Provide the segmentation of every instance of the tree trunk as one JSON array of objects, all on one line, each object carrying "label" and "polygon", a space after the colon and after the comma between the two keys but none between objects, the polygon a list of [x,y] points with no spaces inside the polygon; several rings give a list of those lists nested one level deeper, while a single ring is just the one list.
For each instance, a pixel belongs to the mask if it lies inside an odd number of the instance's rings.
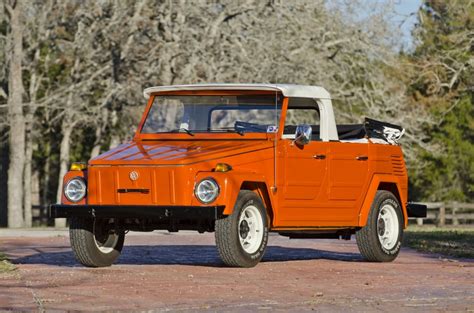
[{"label": "tree trunk", "polygon": [[112,131],[111,134],[111,138],[109,146],[109,150],[114,148],[118,146],[120,143],[120,139],[119,135],[117,135],[116,127],[118,123],[119,119],[116,111],[112,111],[114,112],[111,112],[111,119],[110,117],[112,128],[111,126]]},{"label": "tree trunk", "polygon": [[37,92],[39,88],[39,81],[37,72],[37,68],[40,57],[40,50],[38,46],[35,53],[33,61],[28,66],[32,68],[30,76],[29,95],[30,104],[25,115],[25,156],[24,179],[24,211],[25,227],[32,227],[32,194],[33,196],[32,188],[33,184],[32,179],[32,169],[33,143],[34,137],[33,132],[34,116],[36,109]]},{"label": "tree trunk", "polygon": [[[44,207],[50,204],[50,192],[51,170],[51,160],[50,158],[46,158],[41,177],[39,178],[41,179],[40,186],[41,186],[40,191],[40,207]],[[45,147],[45,153],[46,155],[50,155],[51,151],[51,146],[49,142]]]},{"label": "tree trunk", "polygon": [[[63,191],[63,176],[67,173],[70,155],[70,142],[73,126],[74,128],[75,123],[72,123],[68,117],[65,117],[62,122],[62,135],[63,135],[60,146],[60,166],[58,186],[57,195],[57,203],[61,203],[61,199]],[[66,227],[66,218],[56,218],[55,221],[55,227]]]},{"label": "tree trunk", "polygon": [[32,163],[33,145],[31,137],[31,130],[27,134],[26,139],[25,160],[24,175],[24,227],[32,227],[32,167]]},{"label": "tree trunk", "polygon": [[[41,201],[40,198],[40,178],[39,171],[37,170],[33,170],[31,176],[31,187],[32,185],[31,199],[32,207],[37,204],[38,208],[37,210],[33,210],[33,207],[32,210],[32,220],[36,217],[37,221],[36,225],[43,225],[47,223],[47,217],[48,212],[45,211],[47,210],[43,210],[44,206],[40,206]],[[36,223],[32,223],[33,226]]]},{"label": "tree trunk", "polygon": [[119,145],[121,140],[119,136],[115,135],[112,135],[110,142],[109,149],[110,150],[118,146]]},{"label": "tree trunk", "polygon": [[10,159],[8,174],[8,223],[9,227],[16,228],[23,226],[23,177],[25,157],[25,124],[22,99],[23,90],[22,77],[22,67],[21,63],[22,59],[23,28],[22,23],[22,1],[16,1],[14,7],[6,7],[10,15],[11,37],[10,67],[9,70],[9,93],[8,102],[10,125],[9,135]]},{"label": "tree trunk", "polygon": [[101,145],[100,144],[96,144],[95,146],[94,144],[93,150],[92,148],[90,159],[92,159],[96,157],[100,154]]},{"label": "tree trunk", "polygon": [[[8,164],[8,159],[9,151],[8,144],[5,139],[5,141],[0,141],[0,227],[8,227],[8,218],[7,191],[8,187],[7,183],[8,177],[7,178]],[[0,136],[6,134],[6,129],[0,129]]]},{"label": "tree trunk", "polygon": [[92,159],[99,155],[100,154],[102,137],[102,128],[100,124],[101,124],[102,120],[99,119],[98,126],[97,124],[95,136],[95,141],[93,149],[92,148],[90,159]]}]

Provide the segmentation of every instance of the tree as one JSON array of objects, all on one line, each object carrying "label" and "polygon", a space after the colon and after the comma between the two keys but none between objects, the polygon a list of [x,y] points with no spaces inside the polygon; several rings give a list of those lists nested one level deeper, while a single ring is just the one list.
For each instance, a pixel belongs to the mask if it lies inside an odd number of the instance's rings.
[{"label": "tree", "polygon": [[467,201],[474,201],[474,117],[473,90],[474,64],[472,39],[474,18],[474,1],[470,0],[444,1],[431,0],[425,1],[419,12],[419,23],[415,30],[415,35],[418,40],[418,46],[409,58],[410,65],[416,70],[411,73],[410,89],[413,104],[426,107],[434,117],[435,123],[427,126],[424,131],[431,134],[430,144],[437,147],[437,151],[421,153],[421,161],[416,169],[416,177],[413,181],[417,196],[432,201],[452,200]]},{"label": "tree", "polygon": [[22,73],[23,41],[23,27],[24,25],[22,1],[14,1],[4,4],[10,19],[10,26],[11,30],[8,42],[9,44],[9,77],[8,112],[10,124],[9,131],[9,147],[10,149],[8,177],[8,223],[9,227],[22,227],[24,223],[23,212],[23,177],[25,161],[25,122],[23,108],[23,101],[22,97],[24,91]]},{"label": "tree", "polygon": [[[427,107],[415,106],[407,95],[406,75],[388,38],[396,38],[385,17],[392,7],[380,6],[362,21],[353,16],[367,3],[356,1],[218,1],[207,2],[169,1],[63,1],[47,0],[32,2],[22,9],[29,18],[20,22],[25,30],[21,36],[23,68],[16,80],[8,78],[9,85],[25,86],[22,105],[14,107],[19,89],[5,88],[6,73],[14,70],[11,52],[0,52],[0,102],[8,97],[8,106],[1,102],[0,106],[16,109],[17,120],[0,115],[0,125],[8,126],[10,136],[17,138],[18,132],[23,132],[23,147],[15,145],[24,157],[10,161],[23,163],[23,188],[9,188],[17,191],[23,189],[23,207],[14,209],[24,213],[27,226],[31,219],[31,177],[40,177],[42,206],[59,201],[62,191],[62,178],[71,161],[85,161],[131,136],[145,102],[142,96],[143,88],[156,85],[209,82],[273,82],[323,85],[335,99],[339,122],[360,122],[362,115],[383,119],[407,126],[407,143],[423,147],[429,155],[433,143],[422,129],[422,125],[431,125],[431,118],[426,113]],[[13,21],[10,17],[7,24],[0,15],[0,35],[0,41],[13,42]],[[406,149],[410,164],[418,165],[418,160],[412,149]],[[14,127],[13,123],[23,124],[23,128]]]}]

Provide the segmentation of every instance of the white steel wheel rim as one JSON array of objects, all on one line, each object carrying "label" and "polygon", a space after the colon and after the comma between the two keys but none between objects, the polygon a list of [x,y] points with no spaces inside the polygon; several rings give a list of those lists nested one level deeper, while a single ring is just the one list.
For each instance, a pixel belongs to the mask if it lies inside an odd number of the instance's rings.
[{"label": "white steel wheel rim", "polygon": [[263,239],[264,228],[262,216],[258,208],[253,205],[248,205],[242,212],[240,216],[238,227],[239,237],[239,241],[243,249],[246,253],[251,254],[255,253],[259,248]]},{"label": "white steel wheel rim", "polygon": [[397,243],[399,235],[399,222],[397,214],[395,208],[390,204],[385,204],[379,212],[377,220],[377,232],[380,244],[387,250],[394,248]]},{"label": "white steel wheel rim", "polygon": [[112,233],[108,234],[106,238],[100,238],[106,240],[99,240],[97,239],[97,235],[103,236],[103,234],[99,234],[98,232],[100,232],[105,231],[99,227],[97,227],[97,222],[95,221],[94,220],[93,233],[94,242],[96,246],[102,253],[106,254],[110,253],[115,250],[115,248],[119,240],[119,235],[115,234],[117,233]]}]

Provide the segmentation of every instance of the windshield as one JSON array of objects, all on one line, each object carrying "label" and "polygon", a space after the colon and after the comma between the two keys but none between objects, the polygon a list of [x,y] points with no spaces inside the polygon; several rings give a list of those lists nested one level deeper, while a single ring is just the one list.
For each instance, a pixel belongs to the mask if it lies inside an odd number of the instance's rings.
[{"label": "windshield", "polygon": [[148,114],[141,132],[145,134],[180,132],[185,132],[191,135],[195,133],[210,132],[235,132],[242,135],[248,132],[276,132],[281,113],[281,96],[269,95],[232,95],[230,96],[156,96]]}]

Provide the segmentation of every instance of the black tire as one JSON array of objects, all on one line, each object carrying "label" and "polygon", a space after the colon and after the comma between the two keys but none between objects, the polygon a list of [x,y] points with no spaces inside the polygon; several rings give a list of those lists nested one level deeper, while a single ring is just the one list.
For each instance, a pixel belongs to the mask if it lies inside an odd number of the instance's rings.
[{"label": "black tire", "polygon": [[[215,233],[216,244],[222,261],[228,266],[235,267],[243,267],[247,268],[256,266],[264,255],[268,240],[268,220],[265,208],[260,198],[254,192],[247,190],[240,191],[232,214],[228,216],[216,220]],[[261,226],[253,226],[245,220],[240,221],[243,212],[250,213],[256,209],[258,210],[260,217],[258,217],[258,214],[254,215],[257,220],[261,219]],[[241,243],[241,238],[244,242],[249,235],[255,234],[255,238],[259,238],[260,231],[255,231],[262,226],[263,234],[261,240],[256,240],[254,244],[250,246],[245,243]],[[244,249],[243,245],[247,246],[247,251]],[[251,250],[257,250],[254,252]]]},{"label": "black tire", "polygon": [[[400,205],[396,197],[391,192],[383,190],[379,190],[376,194],[371,207],[366,226],[357,231],[356,235],[356,239],[359,250],[362,255],[367,261],[376,262],[391,262],[398,256],[401,246],[403,235],[404,221]],[[385,216],[384,213],[390,215],[387,211],[388,207],[393,207],[397,221],[396,222],[392,216],[391,220],[394,221],[392,225],[398,225],[398,235],[394,231],[392,240],[388,240],[388,248],[381,243],[385,240],[379,238],[379,232],[384,233],[388,228],[383,218],[379,218],[379,214],[383,208],[384,210],[381,216]],[[397,227],[391,227],[395,231]]]},{"label": "black tire", "polygon": [[82,264],[88,267],[106,267],[111,265],[120,255],[123,247],[125,235],[123,231],[116,232],[112,230],[112,227],[108,220],[87,218],[70,218],[70,241],[72,249],[77,260]]}]

